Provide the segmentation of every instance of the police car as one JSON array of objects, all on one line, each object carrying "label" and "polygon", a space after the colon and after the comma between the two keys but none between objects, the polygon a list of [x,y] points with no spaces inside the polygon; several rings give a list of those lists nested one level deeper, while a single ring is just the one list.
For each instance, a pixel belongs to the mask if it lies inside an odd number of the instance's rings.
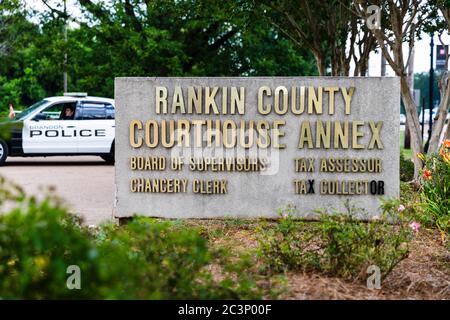
[{"label": "police car", "polygon": [[82,93],[69,93],[62,96],[45,98],[15,116],[12,120],[0,123],[0,165],[3,165],[8,157],[21,156],[44,156],[67,155],[96,155],[101,157],[109,163],[114,163],[115,113],[114,99],[87,96]]}]

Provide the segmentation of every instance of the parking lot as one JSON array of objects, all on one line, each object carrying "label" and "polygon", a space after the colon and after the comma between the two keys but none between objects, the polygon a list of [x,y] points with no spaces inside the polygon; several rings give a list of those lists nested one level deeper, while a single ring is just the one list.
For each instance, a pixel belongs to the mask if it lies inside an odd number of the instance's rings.
[{"label": "parking lot", "polygon": [[78,157],[70,157],[8,158],[6,166],[0,168],[0,174],[23,187],[28,194],[42,197],[47,187],[55,187],[57,195],[64,199],[71,211],[79,214],[83,217],[86,224],[97,224],[106,221],[111,220],[114,201],[114,166],[108,165],[99,157],[91,156],[82,156]]}]

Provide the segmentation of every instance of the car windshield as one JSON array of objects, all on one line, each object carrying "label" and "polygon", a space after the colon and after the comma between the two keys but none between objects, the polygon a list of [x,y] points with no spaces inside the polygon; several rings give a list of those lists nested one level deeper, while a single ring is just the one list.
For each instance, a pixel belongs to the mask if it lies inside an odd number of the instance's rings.
[{"label": "car windshield", "polygon": [[29,107],[21,112],[18,116],[17,120],[21,120],[25,118],[34,111],[38,108],[47,103],[49,102],[46,100],[42,100],[38,102]]}]

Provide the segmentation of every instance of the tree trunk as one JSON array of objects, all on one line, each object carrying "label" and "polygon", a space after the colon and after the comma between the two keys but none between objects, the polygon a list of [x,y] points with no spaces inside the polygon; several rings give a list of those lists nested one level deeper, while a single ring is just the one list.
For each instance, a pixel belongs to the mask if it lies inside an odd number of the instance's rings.
[{"label": "tree trunk", "polygon": [[423,153],[423,143],[421,135],[421,130],[419,120],[416,109],[416,106],[414,101],[408,84],[408,80],[406,76],[401,76],[401,91],[403,102],[404,103],[408,121],[407,122],[408,127],[410,131],[412,150],[413,150],[414,172],[414,180],[417,180],[419,176],[419,172],[422,167],[422,162],[417,156],[418,153]]},{"label": "tree trunk", "polygon": [[[414,99],[414,63],[415,49],[416,48],[412,47],[410,52],[410,56],[408,66],[408,70],[407,74],[408,80],[408,84],[411,94]],[[409,126],[405,126],[405,131],[404,148],[406,149],[410,149],[411,147],[411,136],[409,128]],[[406,117],[406,122],[408,122],[408,117]],[[414,101],[416,106],[417,101]]]},{"label": "tree trunk", "polygon": [[361,60],[360,61],[358,71],[358,76],[366,76],[368,68],[368,61],[365,59]]},{"label": "tree trunk", "polygon": [[441,80],[444,81],[443,85],[445,85],[445,92],[441,101],[439,108],[439,112],[438,117],[433,126],[432,134],[429,148],[428,152],[430,153],[438,151],[439,147],[439,142],[440,138],[445,122],[448,112],[448,108],[450,93],[450,84],[448,80],[448,75],[442,75],[447,78]]},{"label": "tree trunk", "polygon": [[382,77],[386,76],[386,59],[383,54],[382,52],[381,55],[381,75]]},{"label": "tree trunk", "polygon": [[[406,125],[405,128],[405,132],[403,144],[404,145],[404,149],[411,149],[411,142],[409,126]],[[408,117],[406,117],[406,122],[408,122]]]},{"label": "tree trunk", "polygon": [[314,53],[319,74],[319,76],[325,76],[326,74],[325,58],[324,58],[322,54],[316,53]]},{"label": "tree trunk", "polygon": [[445,139],[450,139],[450,121],[447,125],[446,135],[445,133],[444,138]]}]

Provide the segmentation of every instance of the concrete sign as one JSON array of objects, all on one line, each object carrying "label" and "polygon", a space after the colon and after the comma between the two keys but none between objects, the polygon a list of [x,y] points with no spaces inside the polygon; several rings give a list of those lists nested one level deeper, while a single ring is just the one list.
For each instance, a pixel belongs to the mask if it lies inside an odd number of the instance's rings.
[{"label": "concrete sign", "polygon": [[116,119],[116,198],[115,217],[128,217],[134,214],[170,218],[259,217],[276,217],[278,208],[294,205],[304,217],[310,217],[314,209],[327,208],[341,209],[347,198],[356,206],[364,207],[371,216],[379,213],[379,197],[399,197],[399,117],[400,95],[399,78],[280,77],[263,78],[116,78],[115,85]]}]

